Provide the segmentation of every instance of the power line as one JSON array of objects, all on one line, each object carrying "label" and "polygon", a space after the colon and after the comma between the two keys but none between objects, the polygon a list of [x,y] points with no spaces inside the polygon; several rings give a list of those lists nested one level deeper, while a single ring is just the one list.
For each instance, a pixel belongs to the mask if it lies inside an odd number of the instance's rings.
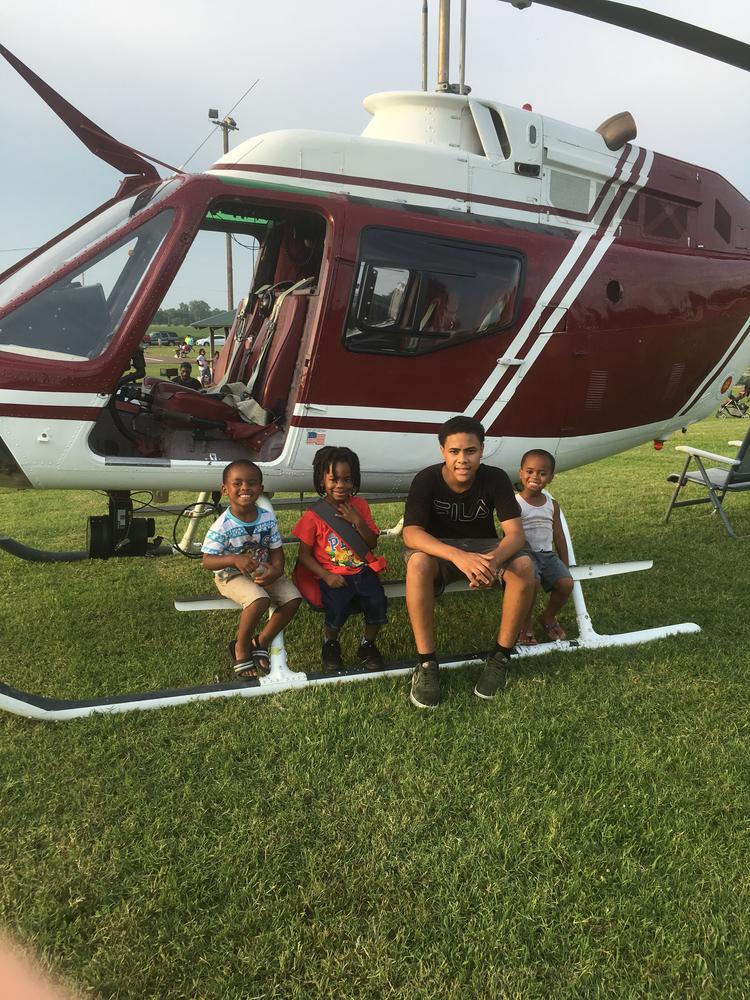
[{"label": "power line", "polygon": [[[206,143],[213,135],[218,127],[220,127],[220,123],[217,124],[193,152],[181,165],[179,169],[182,170],[195,156]],[[236,103],[230,109],[224,117],[228,117],[239,105],[256,85],[259,81],[258,77],[250,86]]]}]

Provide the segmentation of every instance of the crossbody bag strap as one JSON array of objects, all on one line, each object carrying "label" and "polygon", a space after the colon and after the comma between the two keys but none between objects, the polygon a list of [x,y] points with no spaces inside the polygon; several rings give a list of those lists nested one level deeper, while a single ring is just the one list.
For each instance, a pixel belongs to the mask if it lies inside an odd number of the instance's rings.
[{"label": "crossbody bag strap", "polygon": [[320,499],[309,509],[314,513],[327,525],[341,537],[346,544],[359,558],[369,562],[373,558],[370,548],[354,526],[341,517],[325,499]]}]

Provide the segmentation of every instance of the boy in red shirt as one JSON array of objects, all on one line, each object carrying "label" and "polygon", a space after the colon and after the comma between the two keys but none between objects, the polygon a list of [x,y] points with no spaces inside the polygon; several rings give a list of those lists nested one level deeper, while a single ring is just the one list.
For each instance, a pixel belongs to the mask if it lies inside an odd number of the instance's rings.
[{"label": "boy in red shirt", "polygon": [[357,598],[365,619],[364,635],[358,650],[359,661],[366,669],[377,670],[382,667],[383,659],[375,643],[378,632],[386,620],[387,599],[377,573],[368,564],[367,559],[359,556],[334,529],[337,517],[352,526],[370,550],[376,548],[379,532],[366,501],[355,495],[361,485],[358,456],[348,448],[324,447],[317,452],[313,464],[314,483],[317,491],[329,504],[332,524],[328,524],[313,510],[308,510],[296,524],[292,533],[300,540],[298,560],[302,567],[319,580],[321,601],[325,612],[325,640],[322,650],[322,662],[325,669],[340,670],[343,666],[338,633],[353,610],[352,606]]}]

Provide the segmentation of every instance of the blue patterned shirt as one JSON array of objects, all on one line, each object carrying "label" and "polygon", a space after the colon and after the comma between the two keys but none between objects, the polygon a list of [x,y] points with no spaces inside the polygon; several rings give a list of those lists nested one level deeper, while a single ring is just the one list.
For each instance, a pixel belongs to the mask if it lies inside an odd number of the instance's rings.
[{"label": "blue patterned shirt", "polygon": [[[258,508],[256,519],[250,523],[245,523],[234,516],[229,508],[223,512],[208,530],[201,548],[202,552],[211,555],[233,555],[249,553],[260,563],[268,563],[270,558],[270,550],[281,548],[282,542],[274,512]],[[234,567],[228,567],[214,571],[215,575],[227,579],[240,574]]]}]

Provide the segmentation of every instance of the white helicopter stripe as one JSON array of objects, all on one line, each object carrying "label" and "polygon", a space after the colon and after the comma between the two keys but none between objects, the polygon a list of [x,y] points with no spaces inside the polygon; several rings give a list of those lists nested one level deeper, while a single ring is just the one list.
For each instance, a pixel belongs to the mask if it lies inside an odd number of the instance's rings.
[{"label": "white helicopter stripe", "polygon": [[399,409],[391,407],[385,408],[380,408],[369,406],[354,406],[322,404],[296,404],[294,408],[294,415],[304,417],[320,417],[321,425],[328,419],[378,420],[379,421],[388,420],[407,423],[442,423],[455,415],[455,410],[445,411]]},{"label": "white helicopter stripe", "polygon": [[[525,344],[539,320],[544,309],[550,304],[561,285],[573,270],[594,234],[595,230],[590,229],[579,234],[569,252],[545,288],[525,323],[505,352],[507,356],[514,357]],[[640,152],[639,147],[633,147],[624,165],[619,184],[613,184],[609,197],[605,198],[596,215],[594,222],[598,226],[610,211],[613,201],[620,189],[621,184],[627,182]],[[507,371],[508,365],[498,364],[464,411],[469,415],[475,415]],[[561,307],[566,308],[583,285],[576,281],[566,295]],[[620,210],[609,224],[611,228],[618,224],[623,213],[621,205]],[[547,323],[542,333],[547,332]],[[570,293],[576,289],[572,298]],[[585,273],[585,266],[581,273]]]},{"label": "white helicopter stripe", "polygon": [[750,316],[739,330],[739,332],[709,376],[694,393],[687,404],[680,412],[680,416],[685,415],[700,399],[713,380],[720,376],[723,370],[730,360],[742,341],[750,331]]},{"label": "white helicopter stripe", "polygon": [[94,407],[101,408],[105,406],[109,399],[109,395],[104,395],[92,393],[56,392],[33,390],[8,390],[0,389],[0,403],[10,403],[28,406],[55,406],[65,410],[74,407]]},{"label": "white helicopter stripe", "polygon": [[[560,318],[560,312],[570,307],[615,239],[615,232],[637,192],[647,181],[653,159],[653,153],[648,152],[645,158],[637,180],[625,196],[607,227],[606,233],[601,239],[564,296],[553,314],[545,323],[539,335],[528,351],[524,359],[524,363],[516,372],[483,419],[484,426],[489,429],[512,397],[521,381],[526,377],[549,340]],[[508,369],[506,365],[499,365],[493,374],[496,385]],[[573,267],[569,267],[556,283],[560,269],[552,280],[557,288]],[[509,354],[515,354],[523,344],[516,345],[518,336],[509,350]],[[476,413],[480,406],[476,406],[473,410],[466,412]],[[546,289],[542,298],[549,298]]]},{"label": "white helicopter stripe", "polygon": [[[592,232],[584,232],[579,234],[570,250],[537,301],[523,326],[506,350],[506,354],[512,357],[524,345],[556,291],[572,269],[591,238]],[[508,366],[498,363],[497,367],[492,371],[473,399],[466,407],[464,413],[473,417],[506,372]]]}]

